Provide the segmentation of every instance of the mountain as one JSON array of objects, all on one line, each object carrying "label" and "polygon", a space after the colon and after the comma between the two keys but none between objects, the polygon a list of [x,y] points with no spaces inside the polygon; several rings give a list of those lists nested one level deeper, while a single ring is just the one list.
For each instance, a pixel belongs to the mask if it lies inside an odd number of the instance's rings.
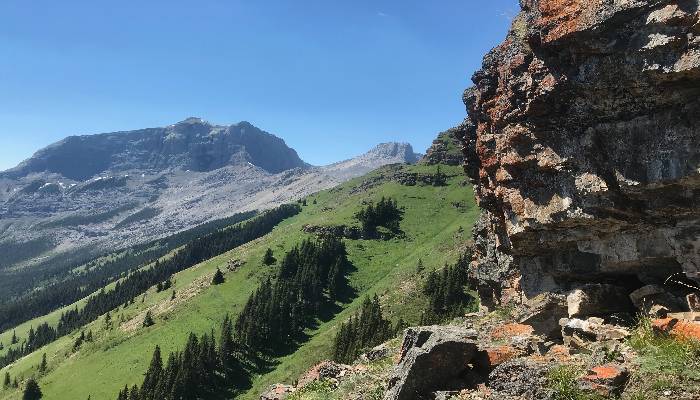
[{"label": "mountain", "polygon": [[18,166],[0,175],[12,178],[25,177],[33,173],[53,173],[73,181],[83,181],[104,173],[117,174],[133,171],[155,173],[178,168],[201,172],[207,172],[229,165],[251,163],[271,173],[277,173],[285,170],[306,166],[294,150],[288,147],[282,139],[261,130],[247,122],[226,126],[213,125],[199,118],[192,117],[168,127],[82,136],[72,136],[39,151],[35,155]]},{"label": "mountain", "polygon": [[0,248],[8,255],[0,263],[0,269],[17,263],[27,264],[80,249],[92,256],[109,249],[125,247],[170,234],[213,220],[256,209],[266,209],[336,185],[386,164],[415,162],[417,158],[409,144],[386,143],[380,145],[359,157],[327,166],[315,167],[306,163],[281,139],[244,122],[228,126],[213,125],[198,118],[190,118],[166,127],[67,138],[43,149],[13,169],[0,173]]}]

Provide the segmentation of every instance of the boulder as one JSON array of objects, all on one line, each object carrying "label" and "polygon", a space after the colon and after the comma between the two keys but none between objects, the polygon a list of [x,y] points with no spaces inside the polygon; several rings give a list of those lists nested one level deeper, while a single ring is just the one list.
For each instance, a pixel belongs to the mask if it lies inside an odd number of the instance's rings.
[{"label": "boulder", "polygon": [[526,302],[518,317],[518,322],[532,327],[535,334],[544,336],[548,338],[561,338],[561,330],[559,324],[559,319],[567,317],[567,301],[565,296],[559,294],[549,293],[543,293]]},{"label": "boulder", "polygon": [[592,390],[603,396],[609,397],[620,393],[629,379],[629,371],[624,367],[618,364],[604,364],[592,368],[582,380],[582,386],[587,389]]},{"label": "boulder", "polygon": [[670,312],[680,311],[680,304],[676,298],[659,285],[646,285],[630,293],[629,297],[634,306],[641,312],[645,314],[659,317],[663,317]]},{"label": "boulder", "polygon": [[563,319],[560,321],[564,343],[568,346],[574,348],[579,348],[586,347],[587,343],[598,341],[622,340],[630,336],[631,332],[625,328],[605,323],[602,318],[592,317],[585,320],[579,319]]},{"label": "boulder", "polygon": [[476,332],[458,327],[442,326],[430,326],[426,327],[410,328],[405,331],[400,356],[400,360],[389,381],[388,390],[385,396],[385,400],[414,400],[426,397],[437,391],[445,391],[458,390],[474,385],[478,378],[470,366],[477,356],[478,352],[478,347],[474,340]]},{"label": "boulder", "polygon": [[295,391],[295,387],[289,385],[279,384],[274,384],[264,393],[260,396],[260,400],[282,400],[286,399],[289,395]]},{"label": "boulder", "polygon": [[625,289],[618,286],[607,284],[587,284],[572,291],[568,294],[567,299],[568,316],[571,318],[603,315],[621,312],[628,312],[632,310],[633,306],[629,298]]},{"label": "boulder", "polygon": [[366,362],[371,362],[379,360],[388,357],[391,353],[391,349],[385,344],[381,344],[371,349],[359,357]]},{"label": "boulder", "polygon": [[299,380],[297,387],[301,388],[316,380],[329,380],[335,384],[336,384],[351,370],[350,366],[333,362],[334,361],[322,361],[313,367],[302,376]]}]

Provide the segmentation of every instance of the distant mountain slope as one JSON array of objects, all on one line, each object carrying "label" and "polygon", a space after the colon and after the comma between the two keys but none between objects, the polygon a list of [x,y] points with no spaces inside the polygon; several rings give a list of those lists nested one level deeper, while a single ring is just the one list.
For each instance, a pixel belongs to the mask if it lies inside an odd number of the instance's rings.
[{"label": "distant mountain slope", "polygon": [[31,158],[15,168],[0,174],[0,247],[6,255],[0,262],[0,280],[4,268],[48,262],[69,252],[81,251],[93,256],[107,249],[121,248],[175,233],[192,226],[246,211],[269,208],[339,184],[386,164],[415,162],[417,158],[409,144],[384,143],[360,157],[323,167],[309,166],[281,139],[244,122],[229,126],[216,126],[194,117],[168,127],[68,138],[39,151]]}]

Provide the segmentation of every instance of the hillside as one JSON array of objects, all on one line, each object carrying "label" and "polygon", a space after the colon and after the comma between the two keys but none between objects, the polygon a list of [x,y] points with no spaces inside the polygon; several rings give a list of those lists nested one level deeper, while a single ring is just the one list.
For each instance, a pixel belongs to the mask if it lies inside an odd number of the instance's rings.
[{"label": "hillside", "polygon": [[[345,239],[349,259],[354,267],[347,279],[355,293],[348,301],[338,303],[338,309],[319,320],[317,326],[307,331],[309,339],[293,352],[274,361],[268,373],[254,377],[251,388],[241,398],[256,398],[270,383],[292,380],[314,363],[329,356],[332,339],[339,323],[347,319],[367,295],[379,294],[391,320],[401,319],[416,324],[426,301],[420,294],[415,279],[417,260],[422,259],[427,270],[455,262],[463,247],[477,212],[471,197],[461,184],[464,180],[458,168],[442,166],[442,171],[450,176],[446,186],[406,185],[406,176],[418,177],[434,175],[438,167],[420,166],[394,166],[383,168],[366,176],[352,180],[342,186],[308,197],[301,213],[285,221],[266,236],[179,273],[173,277],[173,288],[177,294],[173,301],[169,290],[157,294],[153,288],[143,297],[139,296],[135,302],[112,313],[112,320],[119,322],[109,330],[101,318],[83,328],[92,331],[94,341],[72,351],[78,331],[47,346],[1,371],[25,378],[35,374],[43,353],[47,353],[48,369],[38,380],[48,399],[73,399],[77,398],[112,399],[124,385],[140,383],[154,346],[159,344],[164,354],[183,347],[189,332],[204,333],[217,328],[226,313],[237,314],[250,294],[262,280],[274,273],[275,267],[263,266],[261,260],[266,249],[271,248],[277,256],[297,245],[317,226],[356,225],[354,215],[367,201],[376,201],[383,196],[394,198],[405,211],[400,227],[405,236],[386,240],[372,239]],[[16,332],[21,338],[30,325],[35,326],[46,320],[55,321],[56,313],[22,325]],[[226,283],[210,287],[211,277],[218,267],[225,272]],[[141,327],[146,310],[152,310],[156,324],[148,328]],[[0,391],[2,399],[20,398],[17,390]],[[0,334],[0,342],[9,343],[12,331]],[[227,269],[230,260],[240,260],[240,267]]]}]

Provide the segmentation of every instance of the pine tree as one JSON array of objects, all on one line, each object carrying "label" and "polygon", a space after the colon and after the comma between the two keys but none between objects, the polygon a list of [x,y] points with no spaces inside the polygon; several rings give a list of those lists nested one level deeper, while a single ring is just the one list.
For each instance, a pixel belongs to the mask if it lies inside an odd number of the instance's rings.
[{"label": "pine tree", "polygon": [[37,400],[42,399],[43,395],[38,384],[34,378],[30,378],[27,382],[23,395],[23,400]]},{"label": "pine tree", "polygon": [[39,371],[43,373],[44,372],[46,372],[47,368],[47,362],[46,353],[43,353],[42,358],[42,360],[39,366]]},{"label": "pine tree", "polygon": [[128,400],[140,400],[139,390],[137,386],[135,384],[131,389],[130,393],[129,394]]},{"label": "pine tree", "polygon": [[217,269],[213,277],[212,281],[212,285],[217,285],[221,284],[225,282],[225,279],[223,274],[219,268],[217,266]]},{"label": "pine tree", "polygon": [[268,248],[265,253],[263,260],[263,264],[268,266],[272,265],[277,261],[274,257],[273,252],[271,248]]},{"label": "pine tree", "polygon": [[5,375],[3,383],[3,388],[7,389],[11,384],[11,379],[9,371],[5,373]]},{"label": "pine tree", "polygon": [[160,347],[156,346],[152,357],[150,365],[147,371],[140,391],[141,400],[156,400],[156,392],[159,381],[163,378],[163,366]]},{"label": "pine tree", "polygon": [[176,296],[176,294],[175,290],[173,290],[171,296],[170,300],[172,301],[175,300]]},{"label": "pine tree", "polygon": [[16,335],[16,333],[13,329],[13,332],[11,340],[11,344],[16,344],[18,343],[18,339]]},{"label": "pine tree", "polygon": [[155,324],[150,310],[148,310],[144,318],[143,325],[141,326],[145,327],[149,327]]},{"label": "pine tree", "polygon": [[17,378],[15,377],[13,381],[12,386],[14,388],[19,388],[19,386]]}]

